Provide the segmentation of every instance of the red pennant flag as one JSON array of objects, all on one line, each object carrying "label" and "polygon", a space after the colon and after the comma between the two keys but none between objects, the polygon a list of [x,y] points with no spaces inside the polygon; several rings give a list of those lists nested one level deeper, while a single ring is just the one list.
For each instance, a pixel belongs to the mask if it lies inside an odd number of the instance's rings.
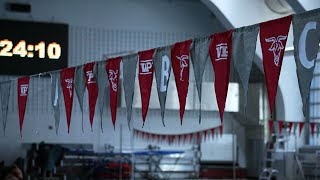
[{"label": "red pennant flag", "polygon": [[214,132],[215,134],[215,129],[213,127],[211,130],[212,139],[214,139],[214,134],[215,136]]},{"label": "red pennant flag", "polygon": [[293,122],[289,122],[288,125],[289,130],[289,134],[291,134],[291,130],[293,125]]},{"label": "red pennant flag", "polygon": [[178,93],[179,102],[180,106],[180,120],[182,126],[182,124],[183,117],[185,110],[186,100],[188,92],[189,80],[190,57],[190,46],[192,42],[191,40],[187,40],[189,41],[180,42],[175,44],[171,50],[171,60],[172,68],[174,73],[177,91]]},{"label": "red pennant flag", "polygon": [[138,75],[139,81],[141,97],[142,109],[143,127],[144,125],[148,110],[150,98],[154,71],[153,58],[153,56],[155,49],[149,49],[151,50],[143,51],[138,53],[139,57],[139,77]]},{"label": "red pennant flag", "polygon": [[315,125],[317,125],[313,122],[310,123],[311,133],[313,137],[314,135],[315,129]]},{"label": "red pennant flag", "polygon": [[282,130],[284,126],[284,122],[282,121],[278,121],[279,130],[279,134],[283,133],[282,132]]},{"label": "red pennant flag", "polygon": [[152,139],[152,143],[153,142],[155,138],[155,134],[151,134]]},{"label": "red pennant flag", "polygon": [[165,141],[166,137],[166,135],[162,135],[162,141]]},{"label": "red pennant flag", "polygon": [[147,133],[146,134],[146,139],[148,142],[149,139],[149,135],[151,134]]},{"label": "red pennant flag", "polygon": [[184,144],[186,144],[186,139],[187,141],[188,134],[184,134]]},{"label": "red pennant flag", "polygon": [[21,137],[23,135],[21,133],[24,120],[24,118],[26,107],[27,99],[28,95],[29,85],[30,77],[23,77],[18,79],[18,84],[17,88],[18,94],[18,99],[19,117],[20,133]]},{"label": "red pennant flag", "polygon": [[200,132],[197,132],[196,137],[197,135],[197,143],[200,143]]},{"label": "red pennant flag", "polygon": [[206,141],[207,137],[207,130],[205,130],[204,133],[204,141]]},{"label": "red pennant flag", "polygon": [[86,64],[84,67],[84,71],[86,78],[86,86],[88,90],[89,102],[89,108],[90,122],[91,128],[92,130],[92,126],[94,117],[96,103],[98,96],[98,88],[95,77],[93,71],[94,65],[95,67],[95,62],[93,62]]},{"label": "red pennant flag", "polygon": [[223,126],[222,125],[218,128],[220,128],[220,136],[224,135],[223,134]]},{"label": "red pennant flag", "polygon": [[273,128],[273,121],[271,120],[268,121],[269,129],[269,133],[272,134]]},{"label": "red pennant flag", "polygon": [[301,135],[304,124],[304,122],[299,122],[299,137]]},{"label": "red pennant flag", "polygon": [[144,139],[144,132],[141,132],[141,139]]},{"label": "red pennant flag", "polygon": [[117,110],[118,92],[119,88],[118,86],[120,75],[120,63],[122,59],[122,57],[117,57],[115,58],[108,59],[108,60],[106,64],[106,69],[108,77],[109,82],[110,94],[110,105],[112,118],[112,122],[115,130],[116,116]]},{"label": "red pennant flag", "polygon": [[291,22],[292,16],[286,16],[286,17],[265,22],[260,24],[260,41],[262,50],[263,58],[263,62],[265,77],[267,87],[268,97],[270,110],[271,116],[272,114],[277,90],[279,77],[281,69],[283,57],[287,40],[288,33]]},{"label": "red pennant flag", "polygon": [[180,146],[181,135],[178,135],[178,143]]},{"label": "red pennant flag", "polygon": [[70,68],[69,68],[61,70],[60,74],[61,78],[61,83],[64,99],[65,104],[67,121],[68,129],[68,134],[70,131],[70,126],[72,110],[73,105],[74,87],[74,77],[75,69],[76,68],[72,67]]},{"label": "red pennant flag", "polygon": [[193,134],[191,132],[189,142],[191,145],[193,138]]},{"label": "red pennant flag", "polygon": [[214,71],[214,81],[216,97],[219,110],[220,118],[221,122],[223,121],[223,117],[225,106],[228,89],[230,72],[230,66],[232,50],[232,31],[231,30],[226,32],[215,34],[214,33],[211,37],[212,39],[210,44],[209,49],[210,56]]}]

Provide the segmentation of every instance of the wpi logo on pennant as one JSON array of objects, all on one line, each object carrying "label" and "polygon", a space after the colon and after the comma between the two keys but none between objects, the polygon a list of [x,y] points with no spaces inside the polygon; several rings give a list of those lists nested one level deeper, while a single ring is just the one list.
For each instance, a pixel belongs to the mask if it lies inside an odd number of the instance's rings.
[{"label": "wpi logo on pennant", "polygon": [[144,125],[148,110],[151,92],[153,77],[154,69],[153,54],[154,56],[155,49],[151,49],[149,50],[143,51],[138,53],[139,59],[139,72],[138,76],[140,89],[141,96],[142,110],[142,115],[143,125]]},{"label": "wpi logo on pennant", "polygon": [[141,72],[139,74],[143,75],[152,74],[153,72],[153,68],[152,70],[153,66],[153,60],[151,59],[149,60],[143,60],[139,61],[141,68]]},{"label": "wpi logo on pennant", "polygon": [[87,70],[86,75],[88,80],[87,81],[88,84],[95,83],[96,83],[95,78],[94,80],[94,75],[92,70],[88,71]]},{"label": "wpi logo on pennant", "polygon": [[228,48],[227,43],[219,43],[221,44],[217,44],[216,47],[217,56],[215,60],[217,61],[222,60],[227,60],[228,56]]},{"label": "wpi logo on pennant", "polygon": [[117,92],[117,86],[118,86],[117,84],[118,70],[109,70],[108,75],[109,81],[111,82],[112,86],[111,86],[113,91]]},{"label": "wpi logo on pennant", "polygon": [[284,48],[283,42],[281,42],[287,39],[287,36],[281,35],[280,34],[277,38],[275,37],[266,38],[265,41],[268,42],[272,42],[272,43],[269,49],[267,50],[273,52],[274,60],[274,64],[277,66],[279,66],[279,62],[280,56],[282,52],[282,51]]},{"label": "wpi logo on pennant", "polygon": [[21,85],[20,86],[20,96],[27,96],[28,88],[29,85],[27,84],[23,84]]},{"label": "wpi logo on pennant", "polygon": [[73,91],[73,78],[68,78],[70,79],[65,79],[66,84],[67,83],[66,87],[69,91],[69,97],[72,97]]},{"label": "wpi logo on pennant", "polygon": [[262,52],[263,60],[263,64],[267,89],[270,112],[271,116],[272,114],[274,105],[277,92],[279,78],[281,70],[284,53],[284,49],[286,45],[288,32],[290,27],[292,16],[287,16],[282,18],[260,23],[260,40]]},{"label": "wpi logo on pennant", "polygon": [[183,72],[184,68],[188,67],[188,63],[187,60],[189,60],[189,56],[187,55],[183,55],[181,56],[176,56],[176,57],[180,62],[180,81],[184,81],[183,78]]}]

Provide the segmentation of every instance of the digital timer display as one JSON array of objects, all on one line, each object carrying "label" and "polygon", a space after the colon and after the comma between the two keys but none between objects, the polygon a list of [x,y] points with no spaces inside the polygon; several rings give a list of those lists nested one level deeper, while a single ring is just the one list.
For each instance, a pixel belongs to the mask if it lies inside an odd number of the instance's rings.
[{"label": "digital timer display", "polygon": [[68,64],[68,25],[64,24],[43,23],[35,22],[0,20],[0,27],[2,27],[0,33],[0,74],[21,75],[28,75],[59,69],[66,68]]}]

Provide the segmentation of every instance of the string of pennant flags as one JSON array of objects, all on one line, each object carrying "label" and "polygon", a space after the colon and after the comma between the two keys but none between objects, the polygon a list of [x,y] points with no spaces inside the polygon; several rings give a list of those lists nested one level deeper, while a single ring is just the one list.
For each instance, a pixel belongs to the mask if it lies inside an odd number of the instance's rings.
[{"label": "string of pennant flags", "polygon": [[[318,122],[307,122],[299,121],[301,122],[293,121],[286,121],[280,120],[276,121],[270,120],[268,122],[269,132],[271,135],[274,131],[273,130],[274,126],[277,126],[278,132],[278,134],[282,134],[284,129],[288,130],[288,133],[291,134],[292,132],[296,132],[297,128],[298,126],[299,128],[299,135],[300,137],[304,128],[309,128],[313,137],[315,133],[320,134],[320,123]],[[308,126],[309,124],[309,127]]]},{"label": "string of pennant flags", "polygon": [[[296,14],[273,20],[235,29],[205,37],[179,42],[169,46],[156,48],[124,56],[110,58],[103,61],[91,62],[84,65],[48,72],[51,76],[51,102],[54,112],[56,133],[60,122],[60,106],[59,101],[63,96],[69,133],[70,131],[71,114],[73,105],[74,91],[75,91],[82,113],[82,124],[83,122],[83,96],[87,88],[89,101],[89,120],[92,128],[96,104],[98,104],[102,124],[103,104],[108,95],[111,112],[111,118],[114,128],[116,123],[119,82],[120,73],[123,73],[123,83],[127,114],[128,127],[130,128],[136,71],[138,67],[138,78],[141,96],[142,108],[142,119],[144,124],[147,118],[153,78],[155,77],[160,105],[162,122],[165,126],[164,115],[168,85],[172,69],[175,81],[180,107],[180,121],[182,125],[188,91],[191,62],[194,69],[194,73],[200,106],[199,122],[201,122],[201,101],[202,79],[205,67],[210,60],[214,71],[214,85],[221,123],[223,118],[229,82],[231,60],[234,65],[244,91],[244,106],[246,106],[249,78],[255,52],[257,38],[259,32],[262,52],[263,64],[270,111],[272,116],[284,52],[290,27],[292,23],[294,39],[294,54],[299,87],[303,103],[303,114],[307,113],[306,108],[310,92],[310,88],[316,61],[320,38],[320,8],[300,14]],[[27,101],[30,77],[34,76],[17,78],[17,86],[20,132],[23,127],[24,117]],[[7,118],[10,92],[13,80],[0,83],[0,89],[3,126],[5,130]],[[123,72],[119,72],[121,62],[123,66]]]},{"label": "string of pennant flags", "polygon": [[188,133],[180,134],[157,134],[143,131],[135,129],[133,130],[133,134],[135,138],[136,139],[140,139],[144,141],[157,142],[157,143],[178,144],[191,144],[195,142],[197,143],[201,141],[207,141],[212,140],[218,135],[216,134],[220,132],[220,136],[222,136],[222,126],[221,126],[213,128],[207,129],[200,131]]}]

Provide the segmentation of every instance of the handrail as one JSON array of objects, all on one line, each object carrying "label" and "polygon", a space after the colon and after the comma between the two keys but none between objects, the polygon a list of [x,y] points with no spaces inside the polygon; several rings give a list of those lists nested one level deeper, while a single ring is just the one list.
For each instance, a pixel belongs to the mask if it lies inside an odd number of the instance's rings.
[{"label": "handrail", "polygon": [[297,153],[294,153],[295,160],[297,164],[299,172],[299,173],[301,176],[302,180],[305,180],[304,171],[303,173],[302,165],[298,157]]}]

